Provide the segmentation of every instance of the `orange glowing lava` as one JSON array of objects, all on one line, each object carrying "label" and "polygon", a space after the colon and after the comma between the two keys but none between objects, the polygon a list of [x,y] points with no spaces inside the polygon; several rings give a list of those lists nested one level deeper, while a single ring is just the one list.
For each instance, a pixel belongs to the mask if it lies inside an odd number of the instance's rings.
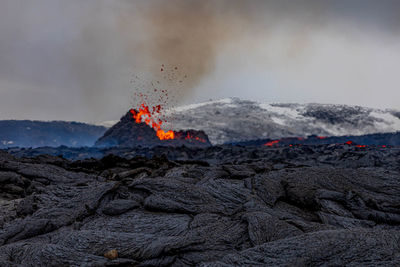
[{"label": "orange glowing lava", "polygon": [[203,143],[207,143],[205,142],[207,141],[199,137],[191,135],[190,133],[187,133],[187,137],[186,135],[185,140],[195,140]]},{"label": "orange glowing lava", "polygon": [[266,142],[268,143],[264,144],[264,146],[268,146],[271,147],[278,144],[280,141],[281,140],[273,140],[275,141]]},{"label": "orange glowing lava", "polygon": [[153,107],[151,112],[150,109],[147,105],[143,104],[142,103],[138,111],[131,109],[130,112],[131,112],[136,123],[139,123],[144,122],[148,125],[152,127],[156,132],[157,136],[160,140],[170,140],[175,138],[175,133],[171,130],[170,130],[166,132],[160,128],[163,122],[162,120],[153,118],[153,117],[156,113],[160,113],[161,109],[160,105]]}]

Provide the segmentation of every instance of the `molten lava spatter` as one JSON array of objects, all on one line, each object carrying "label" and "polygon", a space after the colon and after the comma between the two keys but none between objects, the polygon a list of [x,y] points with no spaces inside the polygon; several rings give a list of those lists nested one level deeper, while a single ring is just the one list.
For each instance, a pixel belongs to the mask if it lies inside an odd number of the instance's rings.
[{"label": "molten lava spatter", "polygon": [[[136,123],[145,123],[156,131],[157,135],[160,140],[164,140],[179,139],[174,131],[165,131],[161,129],[163,122],[167,122],[165,114],[161,114],[162,107],[173,107],[174,100],[171,98],[167,89],[162,87],[173,85],[174,90],[179,87],[183,80],[187,78],[187,75],[178,71],[178,66],[167,66],[161,63],[160,70],[162,76],[155,80],[150,81],[146,79],[143,79],[137,75],[133,75],[130,83],[134,85],[135,89],[134,96],[135,106],[139,106],[139,108],[130,110]],[[172,98],[174,98],[173,94]]]},{"label": "molten lava spatter", "polygon": [[175,133],[171,130],[170,130],[166,132],[160,128],[163,122],[162,120],[153,118],[153,117],[156,113],[160,113],[161,109],[160,105],[153,107],[151,112],[150,109],[147,105],[143,104],[142,103],[138,111],[131,109],[130,112],[131,112],[136,123],[139,123],[144,122],[148,125],[152,127],[156,132],[157,136],[160,140],[170,140],[175,138]]}]

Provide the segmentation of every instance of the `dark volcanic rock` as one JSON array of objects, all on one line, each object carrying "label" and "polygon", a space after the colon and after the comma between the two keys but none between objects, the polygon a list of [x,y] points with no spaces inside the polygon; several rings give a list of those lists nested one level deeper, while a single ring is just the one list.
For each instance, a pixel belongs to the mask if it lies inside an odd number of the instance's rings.
[{"label": "dark volcanic rock", "polygon": [[[107,150],[121,156],[111,154],[101,159],[83,159],[76,162],[53,156],[40,156],[33,158],[16,158],[0,150],[0,266],[264,266],[397,266],[400,259],[400,151],[395,148],[358,148],[345,145],[279,148],[227,146],[200,148],[179,147],[125,148]],[[81,153],[84,151],[61,148],[69,153]],[[103,156],[106,151],[95,150]],[[110,250],[117,256],[110,256]]]},{"label": "dark volcanic rock", "polygon": [[160,142],[154,130],[150,127],[144,123],[136,123],[132,116],[133,115],[129,112],[119,120],[120,121],[108,130],[105,133],[102,137],[97,140],[95,145],[100,147],[115,146],[129,147],[142,145],[147,147],[150,143],[155,144]]},{"label": "dark volcanic rock", "polygon": [[152,147],[157,145],[174,146],[179,146],[183,145],[190,146],[209,146],[211,145],[206,134],[202,131],[188,130],[175,132],[175,140],[160,140],[157,136],[156,131],[145,123],[136,123],[130,111],[124,116],[122,117],[120,121],[106,132],[102,137],[98,139],[95,145],[98,147],[138,147],[136,146]]},{"label": "dark volcanic rock", "polygon": [[[393,133],[383,133],[371,134],[355,136],[342,136],[320,137],[313,135],[306,138],[291,137],[289,138],[283,138],[279,140],[279,145],[312,145],[335,144],[343,144],[349,142],[353,143],[353,145],[372,146],[400,146],[400,132]],[[234,143],[235,145],[252,146],[260,146],[275,140],[267,139],[260,139],[251,141],[239,142]]]},{"label": "dark volcanic rock", "polygon": [[400,231],[376,230],[355,229],[353,230],[334,230],[311,233],[267,243],[260,245],[250,249],[228,255],[217,261],[200,265],[202,266],[394,266],[398,265],[400,258],[399,252],[400,247],[398,242],[400,237]]},{"label": "dark volcanic rock", "polygon": [[134,208],[136,208],[140,207],[140,204],[134,200],[129,200],[120,199],[112,201],[105,206],[102,211],[103,213],[104,214],[112,216],[115,215],[119,215],[124,213]]}]

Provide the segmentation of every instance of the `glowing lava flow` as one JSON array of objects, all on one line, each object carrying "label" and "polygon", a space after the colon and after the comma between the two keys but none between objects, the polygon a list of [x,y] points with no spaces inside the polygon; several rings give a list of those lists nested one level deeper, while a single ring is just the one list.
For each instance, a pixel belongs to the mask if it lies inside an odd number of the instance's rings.
[{"label": "glowing lava flow", "polygon": [[160,113],[161,109],[161,106],[159,105],[152,108],[152,111],[150,111],[149,107],[144,104],[142,104],[138,111],[131,109],[130,112],[131,112],[136,123],[141,123],[142,121],[153,128],[156,132],[157,136],[160,140],[170,140],[175,138],[175,133],[171,130],[170,130],[166,132],[165,131],[161,129],[162,121],[158,119],[158,120],[154,119],[152,116],[156,113]]},{"label": "glowing lava flow", "polygon": [[207,141],[199,137],[191,135],[190,133],[187,133],[187,137],[186,135],[185,140],[195,140],[203,143],[207,143],[205,142]]},{"label": "glowing lava flow", "polygon": [[267,143],[263,145],[265,146],[271,147],[275,145],[276,145],[281,141],[279,140],[275,140],[273,141],[267,142]]}]

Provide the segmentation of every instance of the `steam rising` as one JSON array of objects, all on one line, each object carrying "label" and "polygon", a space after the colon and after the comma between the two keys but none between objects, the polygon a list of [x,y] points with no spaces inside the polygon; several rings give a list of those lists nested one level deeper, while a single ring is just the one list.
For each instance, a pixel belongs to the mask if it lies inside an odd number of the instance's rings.
[{"label": "steam rising", "polygon": [[162,64],[180,69],[178,75],[188,75],[182,86],[167,85],[181,103],[196,102],[213,98],[236,96],[262,101],[343,103],[398,108],[400,96],[398,72],[400,59],[400,17],[400,2],[396,0],[300,0],[296,1],[240,0],[85,0],[37,0],[33,1],[11,0],[0,0],[0,119],[10,118],[57,119],[95,122],[116,119],[129,108],[133,88],[129,83],[132,74],[151,80],[157,80],[164,74],[159,72]]}]

